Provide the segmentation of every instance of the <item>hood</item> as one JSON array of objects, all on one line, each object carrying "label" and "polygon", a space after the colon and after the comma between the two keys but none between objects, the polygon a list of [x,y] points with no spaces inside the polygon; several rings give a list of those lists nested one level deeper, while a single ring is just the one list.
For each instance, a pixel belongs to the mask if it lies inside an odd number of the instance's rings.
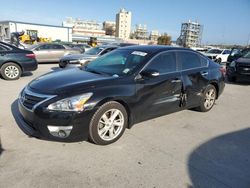
[{"label": "hood", "polygon": [[58,71],[49,73],[41,76],[37,78],[28,84],[28,85],[31,89],[40,93],[47,94],[55,94],[72,92],[74,90],[82,90],[87,89],[91,87],[95,87],[95,83],[100,81],[103,80],[109,80],[115,79],[114,77],[105,75],[96,74],[82,70],[81,68],[73,68],[71,69]]},{"label": "hood", "polygon": [[92,59],[98,57],[97,55],[93,55],[81,54],[75,54],[71,55],[67,55],[62,57],[61,60],[65,61],[74,60],[88,59]]},{"label": "hood", "polygon": [[250,58],[244,58],[242,57],[238,59],[237,58],[236,62],[241,63],[246,63],[250,64]]}]

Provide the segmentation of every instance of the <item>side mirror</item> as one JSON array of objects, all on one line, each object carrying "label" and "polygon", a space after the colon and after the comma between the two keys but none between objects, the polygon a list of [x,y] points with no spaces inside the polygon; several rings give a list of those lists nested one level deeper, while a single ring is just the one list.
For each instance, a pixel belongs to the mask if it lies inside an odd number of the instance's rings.
[{"label": "side mirror", "polygon": [[152,78],[157,77],[160,75],[159,71],[151,69],[147,69],[149,70],[145,70],[140,73],[142,77]]}]

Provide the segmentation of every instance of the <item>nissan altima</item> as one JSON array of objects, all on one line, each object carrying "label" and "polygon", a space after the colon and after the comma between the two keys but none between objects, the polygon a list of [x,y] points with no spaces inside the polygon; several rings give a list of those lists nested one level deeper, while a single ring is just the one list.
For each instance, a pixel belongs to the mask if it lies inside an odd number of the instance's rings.
[{"label": "nissan altima", "polygon": [[202,112],[206,112],[212,109],[216,100],[223,91],[225,85],[224,80],[224,71],[219,65],[203,55],[190,49],[162,46],[130,46],[115,50],[94,60],[85,67],[82,67],[49,73],[37,78],[31,82],[22,90],[18,101],[20,126],[24,128],[28,134],[37,137],[61,141],[70,141],[78,139],[89,139],[96,144],[105,145],[115,142],[122,136],[126,128],[130,128],[136,123],[185,109],[190,109],[195,108]]}]

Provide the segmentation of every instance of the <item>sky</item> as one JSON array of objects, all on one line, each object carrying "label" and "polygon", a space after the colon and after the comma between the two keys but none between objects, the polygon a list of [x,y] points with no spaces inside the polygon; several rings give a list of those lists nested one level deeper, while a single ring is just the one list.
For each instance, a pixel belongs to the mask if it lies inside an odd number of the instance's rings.
[{"label": "sky", "polygon": [[68,17],[79,18],[89,20],[97,20],[99,23],[107,20],[115,21],[115,15],[122,8],[132,12],[132,29],[137,24],[146,24],[149,30],[158,30],[162,33],[166,33],[172,36],[172,40],[176,40],[180,34],[181,24],[189,20],[196,21],[203,25],[202,44],[238,44],[245,45],[249,42],[250,44],[250,0],[136,0],[63,0],[7,0],[0,0],[0,20],[11,20],[45,24],[60,25]]}]

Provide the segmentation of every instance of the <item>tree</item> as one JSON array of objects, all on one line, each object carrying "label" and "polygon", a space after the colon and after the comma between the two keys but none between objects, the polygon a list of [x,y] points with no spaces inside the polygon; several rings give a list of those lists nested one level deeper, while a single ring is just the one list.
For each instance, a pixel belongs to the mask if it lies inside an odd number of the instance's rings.
[{"label": "tree", "polygon": [[171,43],[171,36],[166,33],[165,32],[162,36],[158,37],[157,42],[157,44],[162,45],[170,45]]}]

